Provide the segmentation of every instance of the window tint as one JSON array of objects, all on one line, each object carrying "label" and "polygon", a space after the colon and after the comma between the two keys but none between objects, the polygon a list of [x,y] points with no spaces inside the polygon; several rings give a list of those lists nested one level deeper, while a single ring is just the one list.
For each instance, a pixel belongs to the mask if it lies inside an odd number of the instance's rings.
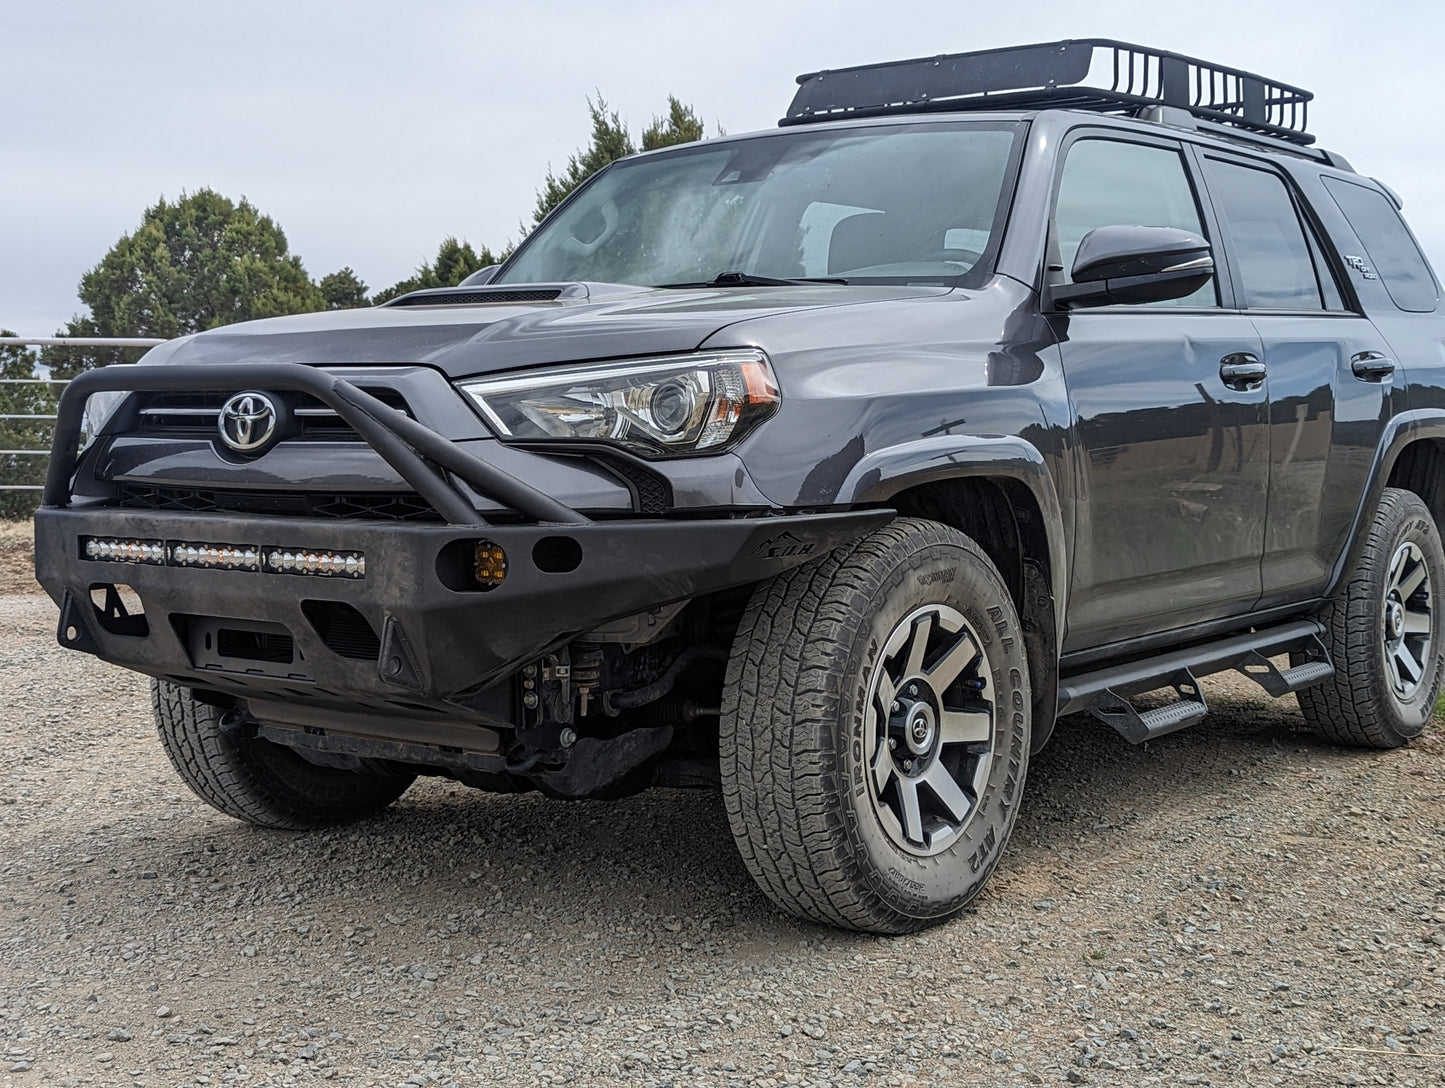
[{"label": "window tint", "polygon": [[1436,310],[1437,288],[1428,266],[1393,205],[1382,193],[1340,179],[1324,178],[1324,183],[1365,248],[1368,260],[1382,280],[1398,308],[1408,311],[1425,312]]},{"label": "window tint", "polygon": [[1229,233],[1241,281],[1239,286],[1244,304],[1250,308],[1323,310],[1324,306],[1319,281],[1300,218],[1283,179],[1267,171],[1210,159],[1208,171],[1211,195]]},{"label": "window tint", "polygon": [[[1055,212],[1055,228],[1063,269],[1067,276],[1084,235],[1095,228],[1114,225],[1174,227],[1205,235],[1198,207],[1180,152],[1168,148],[1100,139],[1076,141],[1068,151],[1061,177]],[[1190,296],[1152,305],[1217,306],[1217,291],[1213,280]]]}]

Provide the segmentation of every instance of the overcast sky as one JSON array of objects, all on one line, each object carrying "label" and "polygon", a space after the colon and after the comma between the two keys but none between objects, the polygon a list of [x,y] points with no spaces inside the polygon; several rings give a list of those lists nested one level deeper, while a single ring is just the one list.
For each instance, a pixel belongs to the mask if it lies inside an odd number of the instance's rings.
[{"label": "overcast sky", "polygon": [[1312,89],[1311,127],[1322,143],[1397,189],[1434,265],[1445,275],[1445,146],[1432,83],[1445,30],[1445,4],[1423,0],[1213,0],[1209,3],[1019,0],[753,2],[527,0],[523,3],[349,0],[183,0],[8,0],[0,6],[0,147],[0,327],[46,336],[79,310],[77,282],[157,199],[209,186],[232,198],[246,197],[280,223],[313,277],[349,265],[375,290],[407,276],[448,234],[499,248],[530,215],[539,181],[588,138],[585,96],[599,91],[638,132],[673,93],[732,134],[770,127],[784,111],[800,71],[1070,37],[1115,37],[1203,57]]}]

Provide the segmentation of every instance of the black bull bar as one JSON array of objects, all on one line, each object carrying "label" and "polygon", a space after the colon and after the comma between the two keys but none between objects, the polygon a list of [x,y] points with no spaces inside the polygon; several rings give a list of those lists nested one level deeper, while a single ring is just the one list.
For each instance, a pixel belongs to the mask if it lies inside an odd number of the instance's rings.
[{"label": "black bull bar", "polygon": [[[62,397],[43,507],[36,513],[37,577],[61,607],[60,643],[172,682],[260,700],[284,699],[341,710],[413,719],[439,715],[497,719],[481,690],[534,659],[605,623],[677,601],[766,579],[859,537],[894,517],[887,510],[700,518],[590,520],[336,376],[297,364],[135,365],[92,371],[71,382]],[[85,398],[101,391],[237,391],[256,388],[308,392],[330,406],[444,517],[448,525],[141,510],[70,502]],[[362,552],[367,557],[364,578],[327,578],[98,560],[86,554],[85,541],[95,536],[160,541],[168,548],[188,542]],[[292,633],[303,669],[257,668],[201,659],[187,640],[187,625],[228,621],[280,625]],[[343,603],[363,614],[380,638],[375,661],[333,654],[306,612],[317,600]],[[491,589],[461,587],[442,570],[459,549],[483,542],[501,547],[509,558],[506,578]],[[90,590],[113,582],[129,585],[141,598],[149,621],[144,636],[110,621]],[[446,473],[527,517],[532,523],[489,524]],[[576,562],[568,570],[544,560],[560,537]]]}]

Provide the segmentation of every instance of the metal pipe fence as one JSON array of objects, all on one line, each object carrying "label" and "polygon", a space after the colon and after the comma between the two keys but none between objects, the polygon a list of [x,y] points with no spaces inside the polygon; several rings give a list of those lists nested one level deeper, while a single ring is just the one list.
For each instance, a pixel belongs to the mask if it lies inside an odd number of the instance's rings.
[{"label": "metal pipe fence", "polygon": [[[166,341],[157,338],[121,337],[33,337],[0,337],[0,346],[120,347],[125,348],[150,348]],[[55,413],[0,412],[0,422],[41,423],[55,423]],[[43,386],[64,387],[69,379],[40,378],[0,378],[0,386]],[[49,458],[50,450],[48,441],[44,448],[0,449],[0,457],[28,457]],[[39,492],[44,489],[42,484],[14,483],[7,477],[0,474],[0,493],[13,492]]]}]

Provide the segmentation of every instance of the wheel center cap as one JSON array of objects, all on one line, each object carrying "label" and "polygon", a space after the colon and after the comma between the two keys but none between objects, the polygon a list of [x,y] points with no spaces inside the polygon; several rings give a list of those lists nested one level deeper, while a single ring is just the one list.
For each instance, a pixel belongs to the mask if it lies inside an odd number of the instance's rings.
[{"label": "wheel center cap", "polygon": [[922,754],[927,752],[932,746],[936,725],[936,719],[933,709],[928,703],[920,701],[912,706],[906,720],[906,733],[909,747],[916,753]]},{"label": "wheel center cap", "polygon": [[1387,637],[1392,640],[1400,639],[1403,629],[1403,607],[1397,602],[1392,601],[1387,604],[1386,619]]}]

